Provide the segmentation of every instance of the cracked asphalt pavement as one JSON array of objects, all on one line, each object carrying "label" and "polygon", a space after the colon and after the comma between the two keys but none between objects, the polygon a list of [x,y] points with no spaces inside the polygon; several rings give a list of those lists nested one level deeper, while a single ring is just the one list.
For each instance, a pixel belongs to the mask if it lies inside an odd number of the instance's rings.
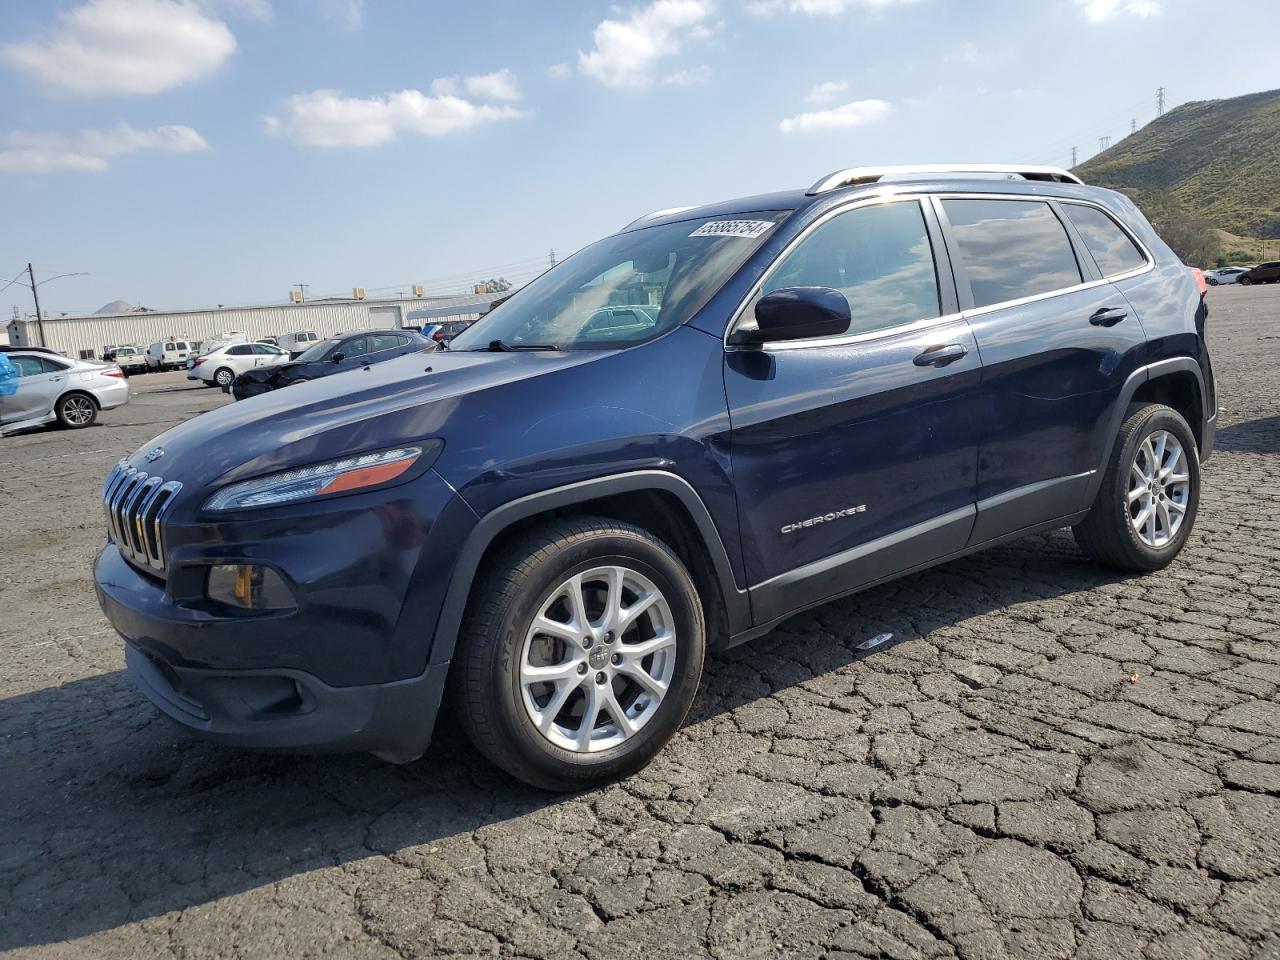
[{"label": "cracked asphalt pavement", "polygon": [[[0,950],[24,957],[411,957],[435,955],[614,958],[895,957],[1280,958],[1280,566],[1280,286],[1212,289],[1210,331],[1223,407],[1217,453],[1206,466],[1200,515],[1188,550],[1163,573],[1123,576],[1085,561],[1064,530],[976,555],[821,608],[708,663],[702,692],[685,727],[650,767],[630,780],[576,796],[540,794],[491,768],[446,723],[427,757],[401,768],[364,756],[308,758],[242,753],[191,740],[136,693],[122,672],[122,648],[96,607],[88,566],[104,535],[97,493],[111,463],[169,425],[225,401],[174,374],[138,378],[134,402],[80,433],[46,431],[0,440],[0,502],[5,504],[0,601]],[[867,654],[856,646],[884,631],[894,642]]]}]

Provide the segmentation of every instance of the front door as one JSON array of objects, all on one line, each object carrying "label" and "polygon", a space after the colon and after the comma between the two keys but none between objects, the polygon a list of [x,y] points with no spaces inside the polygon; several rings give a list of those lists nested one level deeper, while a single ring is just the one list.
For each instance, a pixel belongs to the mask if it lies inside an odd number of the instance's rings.
[{"label": "front door", "polygon": [[[1031,198],[956,197],[938,200],[948,237],[961,300],[982,354],[983,374],[979,423],[978,514],[972,541],[979,543],[1086,509],[1101,454],[1099,439],[1124,382],[1139,361],[1145,340],[1141,323],[1122,293],[1106,280],[1081,241],[1079,249],[1071,242],[1067,209],[1075,206]],[[1118,242],[1130,242],[1117,226]],[[1094,224],[1079,220],[1093,236]]]},{"label": "front door", "polygon": [[973,335],[955,312],[954,291],[932,212],[912,199],[859,205],[820,222],[778,261],[737,323],[752,325],[754,298],[783,287],[822,286],[837,289],[849,299],[853,320],[848,332],[838,337],[764,345],[762,349],[729,349],[725,356],[725,383],[731,422],[731,458],[754,615],[758,624],[958,550],[967,542],[973,520],[976,476],[976,395],[981,367]]}]

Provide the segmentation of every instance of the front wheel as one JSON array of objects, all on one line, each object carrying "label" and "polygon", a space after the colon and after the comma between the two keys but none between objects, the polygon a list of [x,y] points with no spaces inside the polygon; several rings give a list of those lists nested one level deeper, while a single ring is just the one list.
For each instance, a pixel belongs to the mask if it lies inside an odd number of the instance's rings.
[{"label": "front wheel", "polygon": [[1250,285],[1252,282],[1251,278],[1243,277],[1238,278],[1237,283],[1241,285]]},{"label": "front wheel", "polygon": [[578,518],[552,523],[518,539],[487,564],[475,583],[461,633],[452,684],[461,724],[474,744],[494,763],[525,782],[549,790],[576,790],[632,773],[646,764],[678,730],[695,696],[705,653],[705,626],[700,598],[687,569],[667,545],[642,528],[603,518]]},{"label": "front wheel", "polygon": [[1096,499],[1087,517],[1072,529],[1079,546],[1094,559],[1111,566],[1135,571],[1150,571],[1162,568],[1173,560],[1185,544],[1195,521],[1200,489],[1200,468],[1195,437],[1184,418],[1174,409],[1157,403],[1131,407],[1114,445]]}]

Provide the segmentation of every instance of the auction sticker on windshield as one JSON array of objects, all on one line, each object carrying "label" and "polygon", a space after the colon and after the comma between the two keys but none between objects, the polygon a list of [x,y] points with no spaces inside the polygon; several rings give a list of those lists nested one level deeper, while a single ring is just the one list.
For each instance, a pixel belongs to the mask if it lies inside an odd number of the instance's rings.
[{"label": "auction sticker on windshield", "polygon": [[724,221],[710,221],[703,224],[691,233],[690,237],[718,236],[738,237],[752,239],[760,237],[774,225],[773,221],[755,220],[728,220]]}]

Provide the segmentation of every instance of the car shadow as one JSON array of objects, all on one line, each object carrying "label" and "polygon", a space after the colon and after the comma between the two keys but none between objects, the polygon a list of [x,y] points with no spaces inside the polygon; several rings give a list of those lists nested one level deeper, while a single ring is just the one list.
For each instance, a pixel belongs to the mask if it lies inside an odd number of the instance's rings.
[{"label": "car shadow", "polygon": [[1215,450],[1252,453],[1273,453],[1280,452],[1280,416],[1272,416],[1243,421],[1220,428],[1215,437]]},{"label": "car shadow", "polygon": [[[0,700],[0,854],[1,950],[64,941],[203,904],[317,869],[417,848],[427,858],[432,843],[565,802],[565,797],[527,787],[487,764],[446,721],[428,755],[413,764],[395,767],[368,756],[302,757],[241,752],[192,739],[157,713],[118,671]],[[1039,536],[916,574],[800,615],[763,638],[709,657],[700,693],[688,722],[693,725],[943,628],[1013,604],[1060,597],[1124,579],[1085,560],[1063,532]],[[894,633],[893,640],[869,654],[858,646],[881,633]]]}]

